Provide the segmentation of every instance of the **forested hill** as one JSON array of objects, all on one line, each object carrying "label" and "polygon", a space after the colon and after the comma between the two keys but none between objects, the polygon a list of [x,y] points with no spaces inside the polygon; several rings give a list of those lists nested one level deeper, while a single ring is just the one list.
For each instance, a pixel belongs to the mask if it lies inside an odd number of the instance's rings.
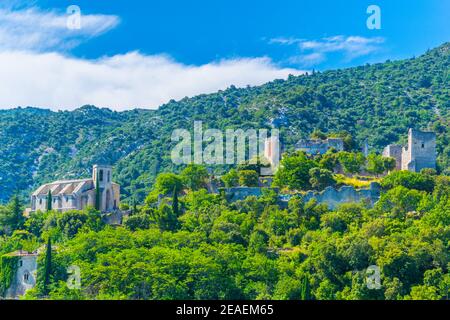
[{"label": "forested hill", "polygon": [[450,42],[415,58],[318,73],[296,77],[292,76],[286,81],[276,80],[262,86],[239,89],[232,87],[224,91],[170,102],[155,111],[141,110],[118,112],[86,106],[71,112],[55,112],[34,108],[21,108],[0,111],[0,202],[6,202],[14,192],[18,192],[24,196],[39,184],[57,179],[89,176],[92,163],[109,163],[115,165],[115,180],[122,185],[125,196],[135,194],[143,198],[151,186],[157,173],[166,169],[173,169],[170,159],[170,151],[173,145],[169,139],[174,128],[186,128],[192,130],[194,120],[201,120],[208,128],[263,128],[275,123],[280,127],[283,145],[288,149],[300,138],[308,136],[315,128],[325,132],[349,131],[360,145],[367,138],[370,146],[379,152],[387,144],[397,142],[405,143],[409,127],[435,130],[438,135],[439,166],[442,172],[450,174],[450,72]]}]

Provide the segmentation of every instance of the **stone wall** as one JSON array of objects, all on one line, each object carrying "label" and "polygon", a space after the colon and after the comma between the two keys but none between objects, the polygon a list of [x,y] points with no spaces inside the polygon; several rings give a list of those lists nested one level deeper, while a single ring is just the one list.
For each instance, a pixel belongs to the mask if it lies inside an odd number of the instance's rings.
[{"label": "stone wall", "polygon": [[[309,191],[301,197],[305,203],[314,198],[319,203],[326,203],[331,210],[336,209],[340,204],[347,203],[356,203],[365,202],[371,207],[380,199],[381,187],[378,183],[371,183],[370,188],[366,189],[356,189],[351,186],[344,186],[337,190],[336,188],[330,187],[321,192],[313,191]],[[234,188],[227,188],[223,189],[227,201],[232,202],[243,200],[250,196],[259,197],[263,195],[263,189],[272,190],[279,193],[279,188],[240,187],[236,187]],[[289,194],[279,194],[278,196],[280,207],[286,207],[288,202],[293,196]]]},{"label": "stone wall", "polygon": [[347,203],[353,203],[366,202],[369,206],[373,206],[380,198],[381,188],[378,183],[371,183],[370,188],[368,189],[362,189],[358,190],[351,186],[344,186],[339,189],[338,190],[332,187],[327,187],[324,191],[320,192],[314,191],[309,191],[302,197],[305,203],[309,201],[314,198],[319,203],[323,203],[327,204],[329,208],[333,210],[337,208],[340,204]]},{"label": "stone wall", "polygon": [[263,195],[263,190],[265,189],[269,190],[273,190],[278,193],[280,189],[276,188],[270,188],[250,187],[235,187],[231,188],[223,188],[222,190],[224,191],[226,199],[230,202],[233,202],[241,200],[245,200],[247,197],[252,196],[259,197]]},{"label": "stone wall", "polygon": [[383,156],[386,157],[390,157],[395,159],[396,161],[396,170],[402,170],[402,146],[398,145],[389,145],[384,149],[383,154]]}]

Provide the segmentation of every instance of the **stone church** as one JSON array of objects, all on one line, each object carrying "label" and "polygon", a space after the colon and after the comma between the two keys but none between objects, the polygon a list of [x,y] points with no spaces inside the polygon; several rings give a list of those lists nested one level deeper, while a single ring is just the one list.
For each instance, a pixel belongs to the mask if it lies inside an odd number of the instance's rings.
[{"label": "stone church", "polygon": [[100,210],[105,213],[113,212],[118,209],[120,201],[120,186],[112,181],[112,167],[104,165],[94,165],[92,174],[92,178],[88,179],[60,181],[45,184],[38,188],[31,196],[31,208],[28,212],[43,211],[47,211],[47,198],[50,189],[52,196],[52,209],[60,212],[64,212],[70,210],[82,210],[88,206],[95,206],[96,190],[96,182],[98,177],[101,197]]}]

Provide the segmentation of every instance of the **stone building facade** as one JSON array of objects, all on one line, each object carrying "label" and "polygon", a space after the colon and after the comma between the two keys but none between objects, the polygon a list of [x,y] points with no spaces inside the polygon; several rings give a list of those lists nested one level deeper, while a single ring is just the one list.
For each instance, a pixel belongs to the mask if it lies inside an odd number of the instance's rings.
[{"label": "stone building facade", "polygon": [[47,210],[47,201],[49,190],[52,195],[52,209],[62,212],[70,210],[82,210],[88,206],[95,206],[96,192],[96,182],[98,177],[101,197],[100,210],[103,212],[113,212],[118,209],[120,202],[120,186],[112,181],[112,167],[104,165],[94,165],[92,174],[92,178],[88,179],[60,181],[45,184],[38,188],[31,196],[31,208],[27,211],[31,212]]},{"label": "stone building facade", "polygon": [[396,161],[396,165],[395,169],[398,170],[402,170],[402,154],[403,150],[402,146],[398,145],[389,145],[384,149],[383,154],[383,156],[386,157],[390,157],[395,159]]},{"label": "stone building facade", "polygon": [[408,144],[406,148],[399,145],[389,145],[383,150],[383,155],[387,157],[393,157],[396,161],[396,169],[415,172],[419,172],[423,169],[428,168],[436,169],[436,160],[437,156],[436,149],[436,134],[432,132],[426,132],[414,129],[409,129],[408,138]]},{"label": "stone building facade", "polygon": [[7,299],[16,299],[25,294],[29,290],[35,287],[36,283],[37,271],[37,262],[38,254],[37,252],[31,253],[23,251],[20,251],[9,254],[18,257],[18,264],[15,275],[13,277],[10,287],[6,290],[5,297]]}]

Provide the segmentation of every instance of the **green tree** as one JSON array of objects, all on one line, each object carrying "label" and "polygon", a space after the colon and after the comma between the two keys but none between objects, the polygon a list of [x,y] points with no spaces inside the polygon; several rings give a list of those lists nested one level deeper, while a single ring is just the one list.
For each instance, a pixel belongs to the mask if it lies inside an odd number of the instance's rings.
[{"label": "green tree", "polygon": [[132,215],[125,219],[124,223],[125,227],[132,231],[135,231],[140,229],[145,230],[145,229],[149,229],[152,224],[152,220],[149,214],[143,213],[137,213],[139,214]]},{"label": "green tree", "polygon": [[409,189],[414,189],[422,191],[432,192],[435,184],[435,180],[433,176],[425,175],[424,174],[407,171],[394,171],[382,179],[381,183],[382,187],[386,189],[390,189],[394,188],[398,186],[402,186]]},{"label": "green tree", "polygon": [[380,209],[384,214],[388,216],[400,218],[404,218],[407,213],[415,211],[418,209],[419,205],[424,199],[425,193],[414,189],[410,190],[402,186],[398,186],[391,189],[381,195],[380,199],[377,203],[375,207]]},{"label": "green tree", "polygon": [[364,165],[365,159],[364,155],[361,153],[353,153],[344,151],[338,153],[338,157],[339,161],[342,166],[345,173],[351,174],[355,174],[360,172],[361,171],[361,167]]},{"label": "green tree", "polygon": [[309,171],[310,181],[309,181],[312,187],[313,188],[320,191],[324,189],[329,186],[333,186],[336,184],[336,180],[334,179],[333,174],[332,172],[326,169],[316,168],[314,168]]},{"label": "green tree", "polygon": [[69,211],[58,214],[56,219],[57,223],[57,227],[61,230],[62,234],[69,239],[74,237],[83,226],[85,226],[88,220],[88,216],[86,212],[74,210]]},{"label": "green tree", "polygon": [[175,188],[173,190],[172,206],[172,210],[175,215],[179,216],[180,212],[179,211],[179,204],[178,195],[178,191],[175,186]]},{"label": "green tree", "polygon": [[439,294],[438,288],[432,286],[422,285],[418,285],[420,286],[416,286],[412,287],[410,296],[409,296],[405,299],[418,300],[441,300],[442,298]]},{"label": "green tree", "polygon": [[302,280],[301,287],[301,300],[310,300],[311,298],[310,287],[309,280],[307,276],[304,276]]},{"label": "green tree", "polygon": [[259,176],[257,172],[252,170],[243,170],[239,171],[239,184],[242,186],[253,187],[257,187],[259,184]]},{"label": "green tree", "polygon": [[181,177],[180,176],[173,173],[162,173],[157,176],[155,184],[155,190],[160,193],[163,194],[167,194],[175,189],[181,191],[183,188],[183,182]]},{"label": "green tree", "polygon": [[18,196],[14,195],[9,205],[11,212],[12,216],[12,220],[11,223],[14,229],[21,229],[25,221],[25,218],[23,214],[23,207]]},{"label": "green tree", "polygon": [[49,237],[47,242],[45,258],[44,262],[43,277],[43,290],[42,292],[44,296],[48,295],[50,288],[49,289],[51,279],[52,271],[52,249],[51,238]]},{"label": "green tree", "polygon": [[370,153],[367,158],[367,161],[366,170],[370,173],[377,175],[382,174],[386,170],[385,166],[386,162],[385,162],[383,157],[374,153]]},{"label": "green tree", "polygon": [[14,195],[8,205],[4,207],[0,206],[0,231],[5,233],[10,234],[15,230],[20,229],[24,226],[25,218],[23,215],[23,208],[17,195]]},{"label": "green tree", "polygon": [[157,223],[161,231],[175,231],[179,228],[179,224],[178,217],[168,205],[164,204],[162,204],[159,208],[154,211],[154,216]]},{"label": "green tree", "polygon": [[383,157],[383,164],[384,170],[388,172],[393,171],[396,167],[396,160],[394,158],[390,157]]},{"label": "green tree", "polygon": [[99,183],[99,179],[97,175],[95,189],[95,209],[99,211],[101,210],[101,192]]},{"label": "green tree", "polygon": [[185,185],[192,190],[196,191],[206,186],[206,183],[209,176],[207,169],[204,166],[195,164],[189,164],[181,173],[181,178],[184,184]]},{"label": "green tree", "polygon": [[327,135],[321,131],[317,129],[316,129],[311,133],[310,138],[312,139],[319,140],[323,140],[327,139]]},{"label": "green tree", "polygon": [[239,185],[239,177],[238,172],[234,169],[230,169],[230,171],[221,177],[221,179],[227,188],[235,187]]},{"label": "green tree", "polygon": [[307,158],[306,154],[302,152],[299,152],[289,156],[284,157],[281,161],[279,170],[276,173],[274,179],[274,184],[280,187],[288,187],[292,190],[296,189],[301,190],[309,189],[311,186],[310,181],[309,171],[313,168],[318,166],[316,162]]},{"label": "green tree", "polygon": [[332,171],[335,169],[338,163],[337,154],[335,150],[333,149],[331,149],[321,157],[319,161],[319,166],[324,169],[326,169]]},{"label": "green tree", "polygon": [[52,197],[51,190],[49,190],[48,193],[47,198],[47,202],[46,207],[47,211],[51,211],[52,209],[52,200],[53,202]]},{"label": "green tree", "polygon": [[138,213],[137,204],[136,200],[137,199],[133,198],[133,202],[132,213],[133,215]]}]

